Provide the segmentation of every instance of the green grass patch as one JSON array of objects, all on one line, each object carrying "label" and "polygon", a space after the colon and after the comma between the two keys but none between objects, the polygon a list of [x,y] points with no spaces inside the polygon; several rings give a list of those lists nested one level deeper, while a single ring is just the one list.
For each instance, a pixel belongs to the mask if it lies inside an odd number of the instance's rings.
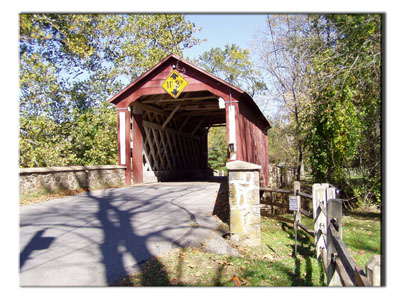
[{"label": "green grass patch", "polygon": [[[381,255],[381,215],[379,210],[371,211],[354,210],[352,211],[344,211],[342,220],[343,232],[343,240],[353,257],[356,263],[360,268],[365,269],[365,265],[368,261],[371,258],[375,255]],[[312,231],[314,227],[313,223],[313,219],[307,218],[303,216],[301,223],[305,225]],[[289,218],[293,218],[293,214],[287,214],[283,216]]]},{"label": "green grass patch", "polygon": [[235,286],[232,279],[235,274],[239,277],[242,286],[324,286],[325,278],[322,266],[315,257],[312,239],[299,231],[298,256],[293,258],[294,248],[294,235],[293,228],[281,222],[263,217],[262,224],[262,246],[257,248],[249,247],[238,247],[240,255],[236,257],[232,256],[214,254],[191,248],[176,249],[165,255],[160,257],[153,258],[143,265],[140,272],[124,279],[113,285],[122,286]]},{"label": "green grass patch", "polygon": [[343,240],[350,251],[357,265],[363,269],[365,269],[365,265],[372,256],[381,254],[381,216],[379,212],[348,211],[350,212],[345,212],[342,220],[343,230]]},{"label": "green grass patch", "polygon": [[[322,264],[315,257],[314,239],[302,231],[298,230],[298,255],[294,258],[294,230],[291,224],[268,218],[262,217],[262,247],[237,247],[240,253],[238,257],[208,253],[199,249],[189,248],[178,248],[163,256],[153,258],[143,265],[140,272],[132,275],[113,285],[120,286],[234,286],[233,276],[237,275],[242,286],[272,286],[277,287],[300,286],[326,286],[326,278]],[[381,253],[381,221],[379,213],[353,212],[344,212],[343,223],[343,238],[357,264],[362,268],[372,256]],[[311,229],[313,228],[313,220],[303,217],[302,223]],[[285,218],[293,218],[293,214],[285,214]]]}]

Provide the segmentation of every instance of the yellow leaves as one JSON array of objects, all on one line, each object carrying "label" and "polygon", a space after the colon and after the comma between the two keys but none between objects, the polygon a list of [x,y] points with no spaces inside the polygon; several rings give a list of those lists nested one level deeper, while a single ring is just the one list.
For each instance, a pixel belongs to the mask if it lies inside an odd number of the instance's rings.
[{"label": "yellow leaves", "polygon": [[234,264],[230,262],[222,261],[217,261],[217,263],[223,266],[233,266]]}]

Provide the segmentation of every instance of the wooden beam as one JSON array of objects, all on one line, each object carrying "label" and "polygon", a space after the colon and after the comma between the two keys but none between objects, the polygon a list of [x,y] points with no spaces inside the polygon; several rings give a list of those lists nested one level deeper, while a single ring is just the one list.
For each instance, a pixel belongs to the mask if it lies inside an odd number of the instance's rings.
[{"label": "wooden beam", "polygon": [[191,114],[188,114],[184,121],[178,130],[179,134],[181,132],[188,121],[191,117]]},{"label": "wooden beam", "polygon": [[215,111],[219,109],[218,106],[212,105],[206,105],[203,107],[199,107],[199,105],[194,105],[196,106],[184,106],[183,105],[182,110],[191,111]]},{"label": "wooden beam", "polygon": [[145,100],[141,103],[155,103],[159,104],[164,103],[178,103],[184,101],[202,100],[213,99],[217,99],[218,97],[214,95],[210,96],[200,97],[193,97],[174,99],[169,98],[163,99],[155,100],[151,99],[149,100]]},{"label": "wooden beam", "polygon": [[372,286],[372,284],[368,278],[364,273],[362,269],[357,266],[355,266],[354,275],[355,281],[355,285],[358,286]]},{"label": "wooden beam", "polygon": [[260,200],[261,205],[262,204],[266,204],[271,205],[282,208],[287,209],[289,205],[287,204],[289,203],[283,203],[275,202],[268,200]]},{"label": "wooden beam", "polygon": [[344,286],[354,286],[354,284],[352,280],[346,270],[346,269],[340,259],[340,257],[336,257],[335,264],[336,262],[336,271],[338,272],[341,281]]},{"label": "wooden beam", "polygon": [[173,158],[174,157],[172,157],[174,153],[169,149],[168,150],[169,146],[168,143],[166,143],[164,135],[168,134],[168,132],[166,131],[161,130],[160,132],[159,130],[160,139],[164,149],[164,153],[166,157],[167,165],[168,163],[169,170],[172,170],[173,168],[173,161],[172,163]]},{"label": "wooden beam", "polygon": [[332,223],[329,225],[329,229],[331,233],[332,237],[332,243],[337,252],[341,262],[349,275],[351,280],[354,281],[354,272],[356,265],[356,264],[350,252],[340,237],[339,233],[335,228]]},{"label": "wooden beam", "polygon": [[260,187],[260,191],[269,192],[283,193],[287,194],[291,194],[294,192],[291,190],[275,189],[274,188],[264,187]]},{"label": "wooden beam", "polygon": [[170,114],[163,124],[161,129],[164,130],[164,129],[169,122],[177,111],[180,109],[181,105],[180,103],[179,106],[178,104]]},{"label": "wooden beam", "polygon": [[146,135],[147,144],[149,145],[150,149],[151,155],[153,158],[153,164],[152,166],[153,170],[160,170],[160,167],[159,162],[157,159],[156,151],[155,150],[153,146],[152,140],[154,139],[152,132],[151,134],[151,129],[146,126],[145,125],[144,123],[148,121],[143,121],[143,127],[145,131]]},{"label": "wooden beam", "polygon": [[299,191],[298,190],[296,195],[298,195],[308,199],[311,199],[312,201],[312,195]]},{"label": "wooden beam", "polygon": [[315,237],[315,235],[313,231],[312,231],[306,226],[304,224],[298,223],[298,226],[311,236],[314,237]]},{"label": "wooden beam", "polygon": [[193,136],[197,130],[198,130],[201,125],[202,125],[203,121],[202,121],[198,123],[195,128],[191,133],[191,136]]},{"label": "wooden beam", "polygon": [[155,113],[162,115],[166,115],[166,112],[163,110],[157,107],[151,105],[143,104],[142,105],[143,109]]},{"label": "wooden beam", "polygon": [[189,113],[190,113],[194,116],[202,116],[200,117],[209,116],[214,116],[225,117],[225,112],[221,111],[203,111],[199,110],[197,111],[191,111],[186,113],[182,113],[179,115],[185,116]]},{"label": "wooden beam", "polygon": [[[184,132],[180,132],[177,130],[171,128],[165,127],[164,130],[174,134],[180,135],[194,139],[200,139],[200,138],[195,136],[191,136],[191,135]],[[156,123],[151,122],[147,121],[143,121],[143,126],[146,127],[154,129],[162,130],[162,126]]]},{"label": "wooden beam", "polygon": [[301,213],[306,216],[310,218],[314,218],[313,217],[312,213],[308,211],[301,208],[299,209],[300,213]]}]

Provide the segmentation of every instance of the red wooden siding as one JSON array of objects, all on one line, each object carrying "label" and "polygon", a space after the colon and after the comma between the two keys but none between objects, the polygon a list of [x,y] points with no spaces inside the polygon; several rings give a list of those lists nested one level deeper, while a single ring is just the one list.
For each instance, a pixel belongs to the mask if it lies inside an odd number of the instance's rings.
[{"label": "red wooden siding", "polygon": [[265,187],[268,183],[268,137],[266,133],[267,129],[262,121],[249,106],[248,102],[240,101],[238,106],[239,110],[237,115],[238,127],[241,129],[237,131],[238,149],[237,159],[240,160],[256,164],[261,166],[260,179]]}]

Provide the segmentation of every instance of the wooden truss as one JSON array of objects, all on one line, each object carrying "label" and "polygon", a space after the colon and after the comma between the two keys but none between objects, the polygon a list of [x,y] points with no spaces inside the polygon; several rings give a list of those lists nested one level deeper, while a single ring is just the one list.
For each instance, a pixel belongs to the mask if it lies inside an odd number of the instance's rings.
[{"label": "wooden truss", "polygon": [[143,161],[144,171],[152,171],[156,172],[169,171],[195,170],[203,169],[207,164],[207,158],[203,150],[206,146],[206,132],[200,128],[201,123],[197,123],[194,127],[188,125],[190,115],[183,118],[174,118],[174,116],[181,106],[178,105],[168,114],[154,107],[143,105],[144,110],[143,113]]}]

